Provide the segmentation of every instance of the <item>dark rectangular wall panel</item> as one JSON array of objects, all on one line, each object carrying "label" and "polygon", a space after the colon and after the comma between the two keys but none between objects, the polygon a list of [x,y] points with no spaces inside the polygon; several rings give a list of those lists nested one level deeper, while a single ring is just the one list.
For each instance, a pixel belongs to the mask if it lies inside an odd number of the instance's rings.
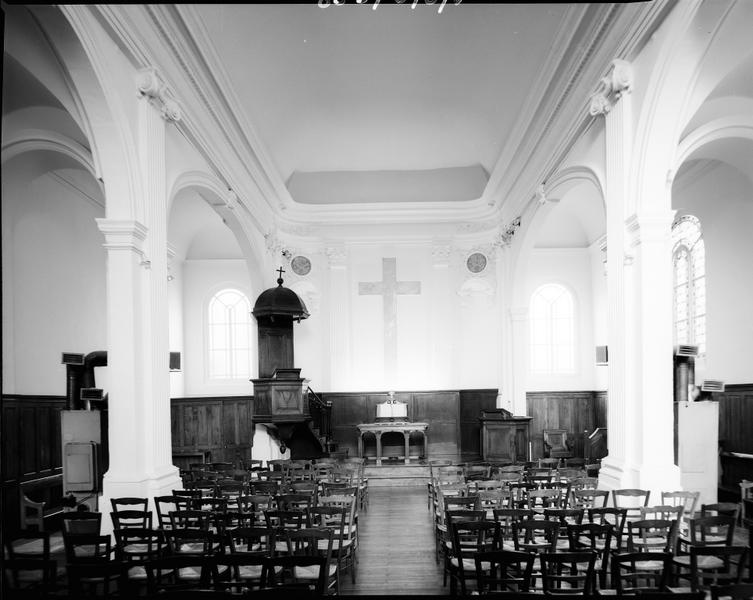
[{"label": "dark rectangular wall panel", "polygon": [[471,461],[480,459],[481,455],[480,440],[481,431],[480,419],[482,411],[496,408],[497,389],[477,389],[475,390],[460,390],[459,395],[460,417],[460,453],[463,459]]},{"label": "dark rectangular wall panel", "polygon": [[720,458],[722,479],[720,493],[720,500],[725,499],[733,501],[738,501],[740,492],[739,483],[742,479],[753,480],[753,430],[753,384],[739,384],[737,385],[727,385],[724,392],[714,393],[712,398],[719,401],[719,440],[722,450]]},{"label": "dark rectangular wall panel", "polygon": [[598,406],[597,396],[601,392],[587,391],[559,391],[555,392],[528,392],[526,395],[528,415],[533,417],[531,423],[531,429],[532,459],[544,457],[543,429],[563,429],[569,432],[568,439],[573,443],[573,456],[582,458],[584,449],[584,436],[585,432],[591,433],[597,425],[599,419],[606,419],[606,415],[601,415]]}]

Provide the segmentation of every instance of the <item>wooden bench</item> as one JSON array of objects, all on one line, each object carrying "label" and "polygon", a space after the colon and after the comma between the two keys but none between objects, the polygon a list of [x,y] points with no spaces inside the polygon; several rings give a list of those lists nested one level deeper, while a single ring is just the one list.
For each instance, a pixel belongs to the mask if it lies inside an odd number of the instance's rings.
[{"label": "wooden bench", "polygon": [[62,474],[57,474],[20,483],[19,486],[20,525],[22,529],[27,529],[33,525],[37,527],[38,531],[45,531],[44,520],[55,516],[63,512],[63,505],[47,505],[48,503],[44,501],[35,501],[27,496],[28,493],[54,487],[58,485],[62,486]]}]

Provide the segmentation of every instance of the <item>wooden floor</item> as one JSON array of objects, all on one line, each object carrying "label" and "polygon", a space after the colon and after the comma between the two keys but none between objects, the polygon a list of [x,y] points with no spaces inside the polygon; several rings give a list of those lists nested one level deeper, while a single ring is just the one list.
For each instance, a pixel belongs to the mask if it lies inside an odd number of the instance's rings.
[{"label": "wooden floor", "polygon": [[356,585],[351,583],[350,573],[346,573],[341,584],[341,594],[346,595],[449,595],[449,587],[442,587],[442,565],[435,562],[433,522],[427,504],[426,487],[408,486],[404,487],[374,487],[369,490],[370,501],[368,510],[359,512],[359,563],[356,573]]}]

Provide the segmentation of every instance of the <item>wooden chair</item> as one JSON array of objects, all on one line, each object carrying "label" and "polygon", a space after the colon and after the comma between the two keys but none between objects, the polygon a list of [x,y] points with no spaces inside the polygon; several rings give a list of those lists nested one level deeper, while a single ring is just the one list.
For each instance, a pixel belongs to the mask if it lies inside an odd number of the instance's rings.
[{"label": "wooden chair", "polygon": [[[275,529],[263,527],[240,527],[227,532],[230,552],[222,554],[222,559],[218,559],[218,571],[221,564],[227,567],[229,573],[228,578],[219,581],[219,587],[240,592],[245,582],[247,589],[261,588],[262,576],[262,570],[264,559],[274,556],[277,543]],[[237,559],[233,562],[226,562],[229,556],[242,557],[246,560]]]},{"label": "wooden chair", "polygon": [[112,512],[118,512],[124,510],[131,510],[148,511],[148,498],[134,497],[121,497],[119,498],[111,498]]},{"label": "wooden chair", "polygon": [[628,522],[628,535],[627,542],[628,552],[673,552],[676,544],[677,526],[677,520],[659,519],[647,519]]},{"label": "wooden chair", "polygon": [[650,495],[650,491],[641,489],[632,488],[618,489],[612,491],[614,508],[623,508],[627,510],[626,518],[627,522],[641,519],[640,512],[640,507],[648,506]]},{"label": "wooden chair", "polygon": [[609,493],[607,490],[587,489],[578,489],[570,491],[571,500],[569,505],[573,508],[584,508],[584,509],[601,507],[606,507],[608,501]]},{"label": "wooden chair", "polygon": [[51,597],[58,591],[57,581],[57,562],[49,558],[44,559],[23,557],[4,558],[2,566],[3,572],[3,595],[11,599],[32,598],[40,600]]},{"label": "wooden chair", "polygon": [[[15,593],[21,594],[27,588],[44,593],[50,592],[57,579],[65,573],[64,567],[58,568],[57,563],[53,558],[51,552],[50,533],[43,530],[31,530],[27,529],[10,534],[5,534],[3,540],[6,551],[5,561],[17,561],[14,568],[6,572],[7,582],[12,584],[11,590]],[[34,565],[26,560],[46,562],[51,561],[54,567],[52,575],[48,572],[48,564]]]},{"label": "wooden chair", "polygon": [[590,551],[545,553],[540,554],[542,581],[544,594],[557,594],[561,593],[591,595],[596,588],[595,579],[595,563],[598,553]]},{"label": "wooden chair", "polygon": [[[319,528],[309,527],[303,529],[286,531],[285,536],[288,548],[287,555],[293,556],[319,557],[324,559],[325,587],[325,593],[332,589],[336,590],[338,585],[338,562],[332,560],[333,542],[333,530],[329,528]],[[295,579],[299,582],[308,582],[314,585],[322,574],[322,568],[316,567],[315,568],[299,566],[293,569]]]},{"label": "wooden chair", "polygon": [[607,584],[607,578],[609,566],[609,559],[612,547],[612,526],[593,523],[569,524],[566,529],[571,552],[578,552],[586,550],[596,553],[595,570],[598,575],[599,587],[603,589]]},{"label": "wooden chair", "polygon": [[560,525],[558,521],[539,519],[526,519],[512,522],[513,536],[514,546],[516,551],[524,551],[537,553],[550,552],[555,552]]},{"label": "wooden chair", "polygon": [[162,598],[175,591],[175,597],[184,597],[191,590],[207,589],[211,588],[213,582],[219,579],[216,569],[216,562],[209,556],[197,553],[183,553],[164,556],[147,562],[145,566],[147,573],[147,595],[151,598]]},{"label": "wooden chair", "polygon": [[248,597],[262,592],[264,588],[262,582],[263,567],[269,556],[263,554],[245,553],[224,553],[213,556],[213,560],[216,568],[216,576],[213,582],[214,590],[224,592],[220,595],[215,595],[216,598]]},{"label": "wooden chair", "polygon": [[572,443],[569,438],[569,431],[562,429],[543,429],[543,440],[545,457],[552,458],[571,458],[573,454],[572,451]]},{"label": "wooden chair", "polygon": [[125,581],[128,585],[130,595],[138,595],[140,587],[146,589],[147,579],[146,562],[156,559],[166,554],[168,547],[163,530],[131,527],[121,529],[115,529],[113,533],[115,537],[115,557],[125,565]]},{"label": "wooden chair", "polygon": [[[283,598],[287,596],[298,597],[305,596],[319,598],[323,597],[327,589],[328,563],[325,556],[297,556],[281,555],[267,558],[264,561],[262,573],[262,588],[272,591],[270,597]],[[316,574],[314,578],[310,576]]]},{"label": "wooden chair", "polygon": [[121,510],[110,513],[112,522],[115,529],[130,527],[141,528],[152,528],[152,521],[153,515],[151,511],[143,510]]},{"label": "wooden chair", "polygon": [[740,511],[741,522],[745,522],[746,520],[753,519],[753,515],[748,507],[753,501],[753,481],[749,481],[744,479],[739,483],[741,498],[741,513]]},{"label": "wooden chair", "polygon": [[447,573],[450,579],[450,592],[454,597],[457,593],[457,584],[459,583],[462,597],[468,594],[468,584],[476,581],[477,577],[475,557],[476,553],[499,550],[501,545],[501,532],[499,523],[492,521],[480,520],[455,520],[449,519],[448,523],[451,533],[451,550],[445,563]]},{"label": "wooden chair", "polygon": [[608,507],[592,508],[587,509],[588,522],[606,525],[610,525],[612,528],[613,547],[615,551],[620,551],[623,546],[623,536],[627,510]]},{"label": "wooden chair", "polygon": [[126,588],[126,577],[125,564],[119,561],[103,560],[99,561],[87,561],[68,563],[66,567],[67,572],[69,597],[74,598],[98,598],[107,599],[123,595]]},{"label": "wooden chair", "polygon": [[62,514],[62,531],[64,535],[68,533],[74,533],[99,534],[101,529],[101,523],[102,515],[100,512],[82,511],[70,511]]},{"label": "wooden chair", "polygon": [[353,540],[348,535],[347,526],[350,515],[349,509],[341,506],[318,506],[309,509],[309,520],[312,527],[324,527],[332,530],[333,537],[332,544],[332,556],[337,565],[337,593],[340,594],[340,577],[344,571],[350,570],[352,584],[356,584],[356,566]]},{"label": "wooden chair", "polygon": [[626,552],[622,553],[613,553],[610,558],[611,566],[611,585],[616,591],[617,596],[621,597],[627,594],[635,594],[639,592],[650,591],[657,592],[666,591],[671,578],[671,570],[672,554],[668,552]]},{"label": "wooden chair", "polygon": [[[710,545],[708,546],[689,546],[689,570],[681,569],[677,574],[679,578],[688,578],[690,582],[691,591],[706,590],[711,584],[718,585],[723,585],[740,583],[746,557],[749,550],[744,546],[730,546]],[[677,559],[686,557],[675,557],[674,564],[678,564]]]},{"label": "wooden chair", "polygon": [[506,550],[480,551],[473,555],[475,566],[477,591],[479,595],[484,595],[513,592],[528,592],[530,588],[534,562],[537,555],[526,552],[518,552]]},{"label": "wooden chair", "polygon": [[701,517],[710,516],[733,516],[737,522],[740,514],[741,503],[725,502],[718,502],[720,503],[701,504]]},{"label": "wooden chair", "polygon": [[493,509],[493,519],[500,524],[501,529],[502,549],[507,550],[514,551],[515,547],[513,537],[513,531],[512,526],[513,522],[533,518],[535,513],[531,510],[527,509],[506,508],[504,509]]}]

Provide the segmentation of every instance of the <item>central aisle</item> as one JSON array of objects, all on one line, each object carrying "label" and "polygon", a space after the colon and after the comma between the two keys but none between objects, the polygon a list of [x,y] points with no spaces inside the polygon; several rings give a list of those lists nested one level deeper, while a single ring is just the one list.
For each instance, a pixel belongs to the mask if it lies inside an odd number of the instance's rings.
[{"label": "central aisle", "polygon": [[346,572],[341,583],[341,594],[346,595],[374,594],[391,595],[422,594],[435,595],[449,595],[449,587],[442,587],[442,566],[435,561],[433,520],[427,507],[426,486],[396,486],[392,487],[371,487],[369,491],[370,502],[367,510],[359,513],[359,562],[356,574],[356,585],[351,584],[351,575]]}]

